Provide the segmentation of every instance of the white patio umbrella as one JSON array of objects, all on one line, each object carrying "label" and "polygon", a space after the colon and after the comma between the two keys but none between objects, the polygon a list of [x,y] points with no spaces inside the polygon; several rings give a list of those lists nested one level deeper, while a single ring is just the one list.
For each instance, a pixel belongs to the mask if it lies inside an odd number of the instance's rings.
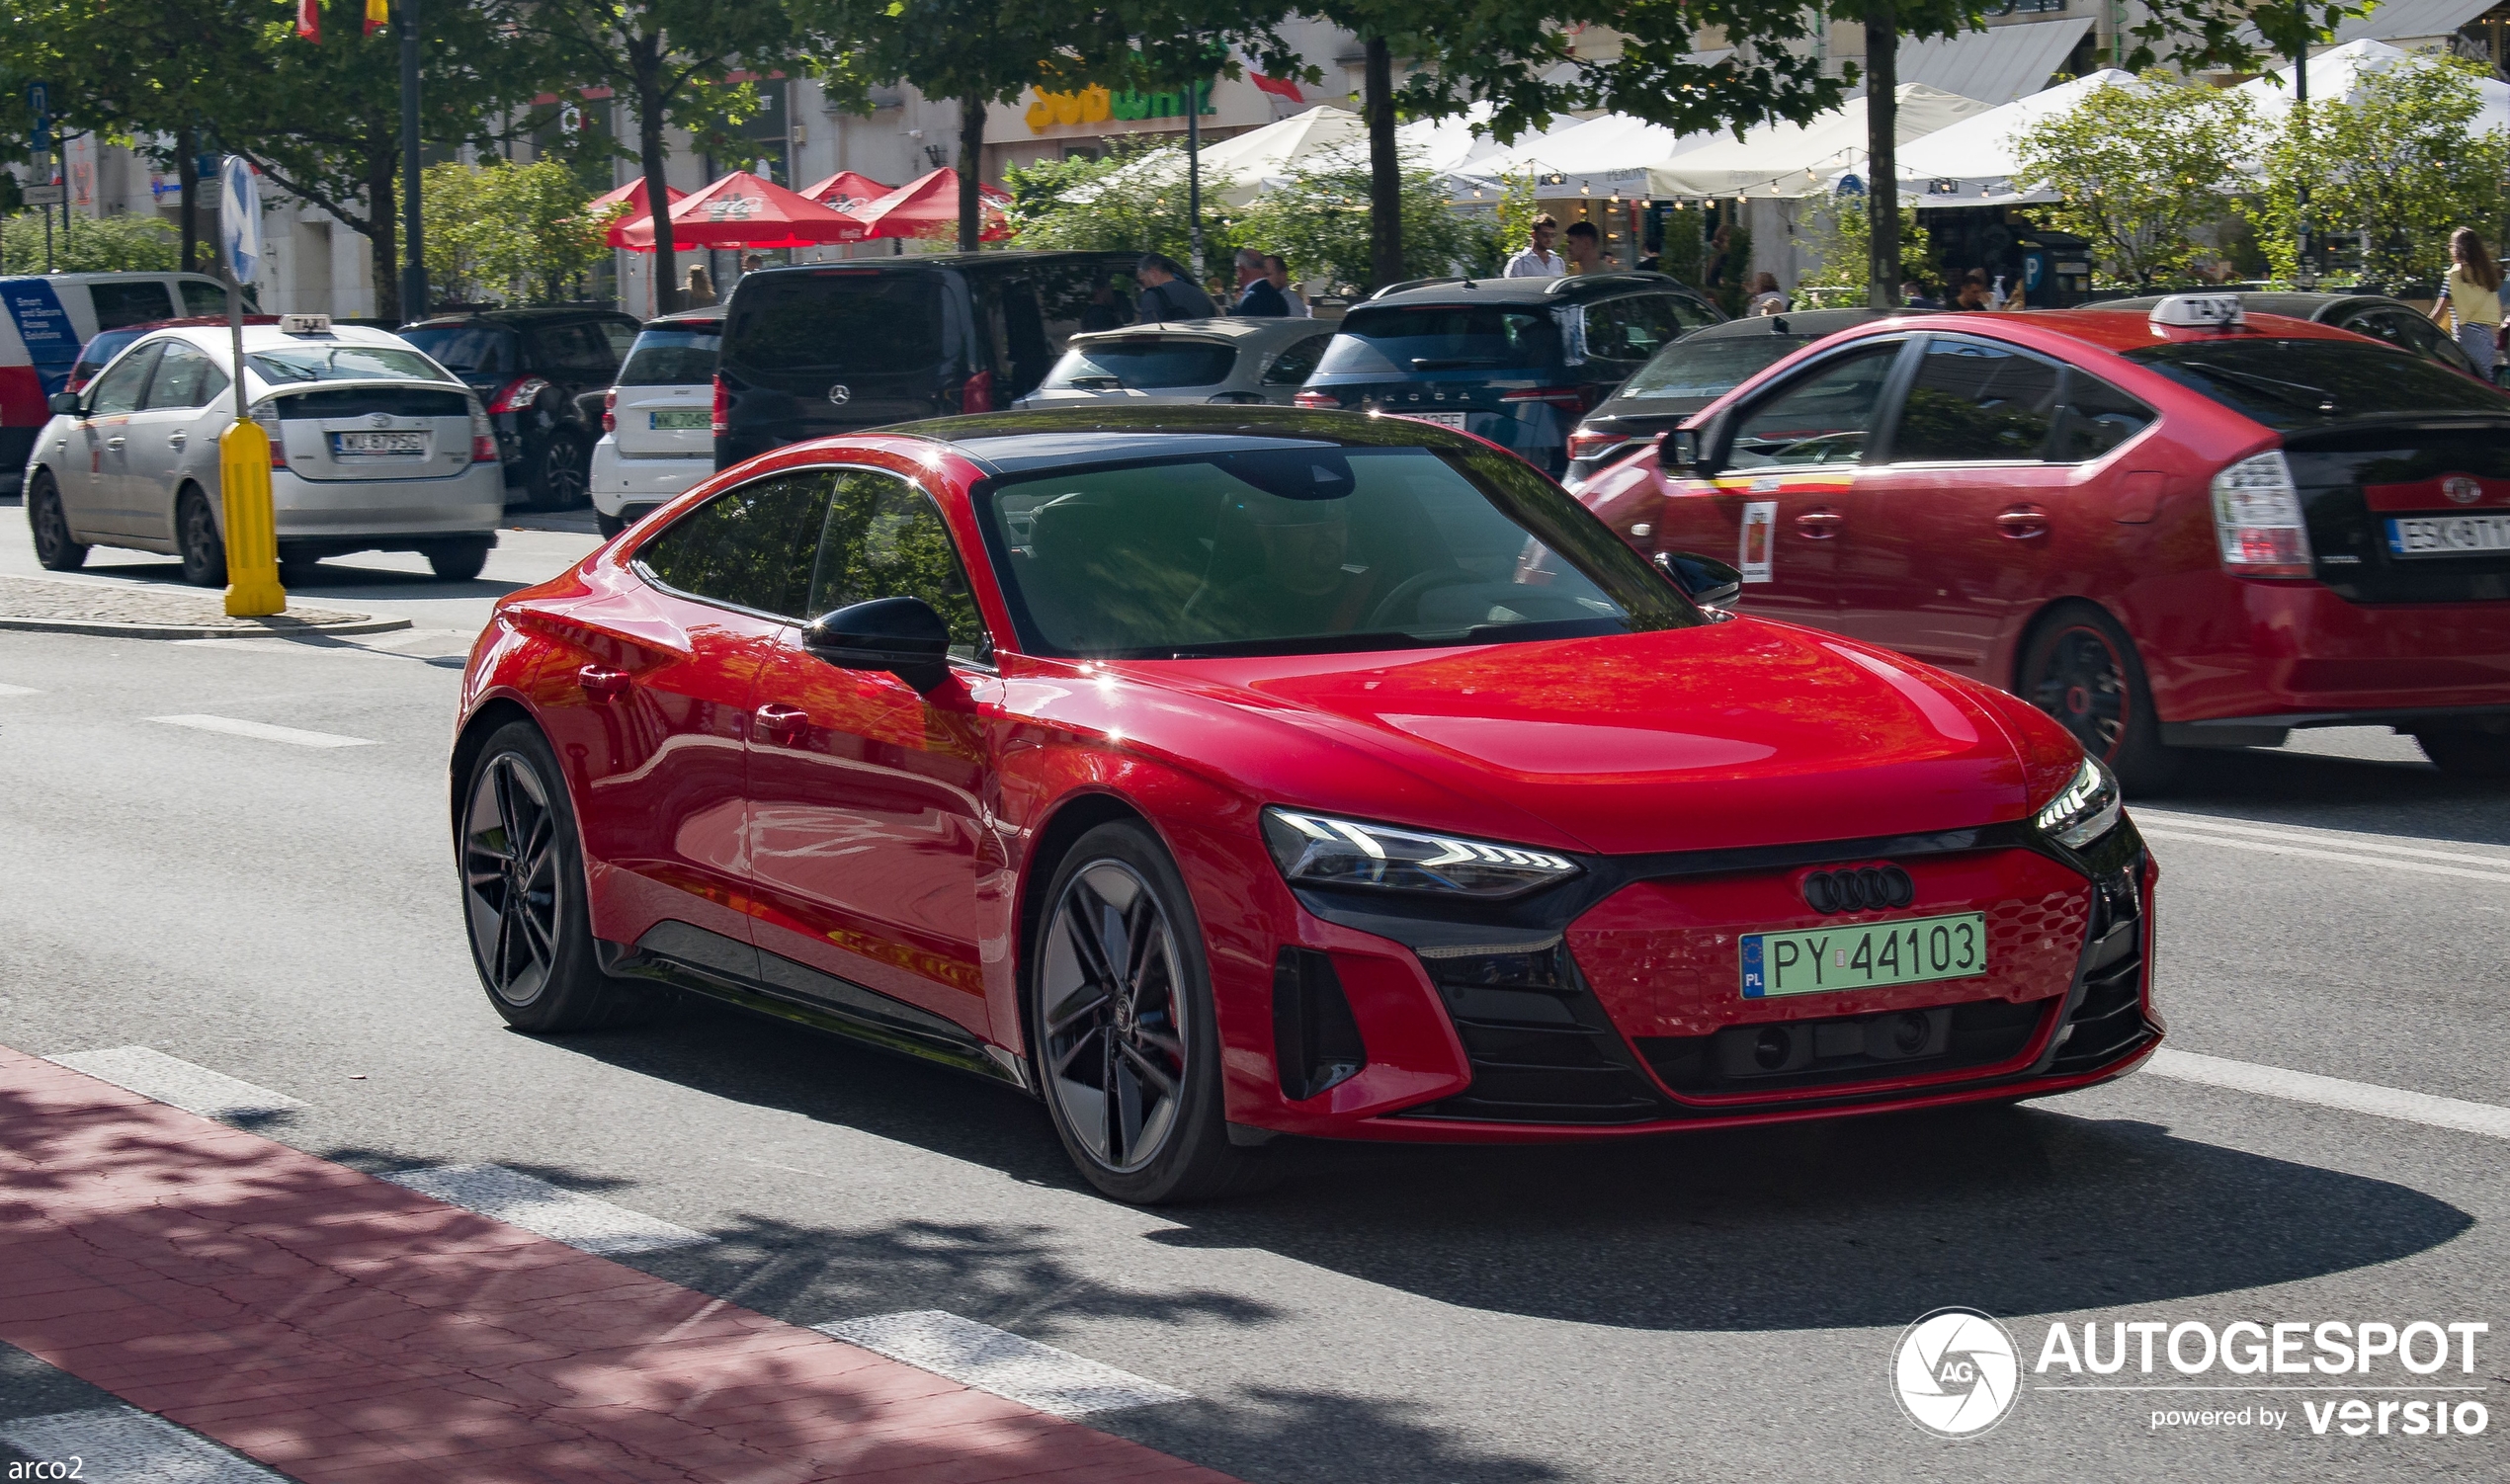
[{"label": "white patio umbrella", "polygon": [[[2403,64],[2423,65],[2421,55],[2369,39],[2338,45],[2308,60],[2308,92],[2313,103],[2336,100],[2357,101],[2366,78]],[[2290,66],[2240,85],[2236,91],[2251,101],[2263,132],[2279,125],[2295,101],[2296,69]],[[2489,76],[2473,81],[2483,100],[2482,110],[2469,126],[2477,132],[2497,129],[2510,130],[2510,84]]]},{"label": "white patio umbrella", "polygon": [[[1648,168],[1645,194],[1655,197],[1789,199],[1825,193],[1844,170],[1863,164],[1867,147],[1867,99],[1859,97],[1802,124],[1779,124],[1752,129],[1741,139],[1719,138]],[[1960,121],[1987,112],[1986,104],[1919,84],[1902,84],[1897,90],[1897,140],[1902,148]]]},{"label": "white patio umbrella", "polygon": [[[1285,175],[1299,162],[1323,152],[1366,147],[1366,129],[1359,114],[1330,106],[1319,106],[1240,135],[1204,146],[1199,154],[1204,200],[1242,208],[1261,193],[1266,179]],[[1186,165],[1183,150],[1170,145],[1108,177],[1106,183],[1185,185]],[[1096,191],[1074,192],[1071,199],[1085,201]]]},{"label": "white patio umbrella", "polygon": [[2134,74],[2114,69],[2104,69],[1960,120],[1900,147],[1896,155],[1901,196],[1920,206],[2006,204],[2059,199],[2054,191],[2017,194],[2012,179],[2018,169],[2017,140],[2044,120],[2069,113],[2101,87],[2135,84]]},{"label": "white patio umbrella", "polygon": [[1576,122],[1474,161],[1458,174],[1493,182],[1533,175],[1539,196],[1646,197],[1649,193],[1649,170],[1727,136],[1713,133],[1677,134],[1674,130],[1624,115],[1609,115]]}]

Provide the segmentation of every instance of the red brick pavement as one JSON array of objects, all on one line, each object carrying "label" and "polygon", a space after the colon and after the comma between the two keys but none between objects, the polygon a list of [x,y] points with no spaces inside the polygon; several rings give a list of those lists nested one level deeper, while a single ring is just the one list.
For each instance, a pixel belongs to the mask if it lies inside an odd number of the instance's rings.
[{"label": "red brick pavement", "polygon": [[0,1046],[0,1337],[55,1366],[310,1484],[695,1481],[765,1484],[836,1479],[950,1484],[1045,1479],[1233,1484],[1226,1476],[776,1320]]}]

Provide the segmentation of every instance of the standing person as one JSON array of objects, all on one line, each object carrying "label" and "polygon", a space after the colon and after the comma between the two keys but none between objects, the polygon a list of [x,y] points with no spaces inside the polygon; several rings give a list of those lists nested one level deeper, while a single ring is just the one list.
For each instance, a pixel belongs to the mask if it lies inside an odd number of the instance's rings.
[{"label": "standing person", "polygon": [[1269,266],[1263,253],[1250,247],[1239,249],[1233,257],[1239,294],[1231,310],[1232,314],[1249,317],[1288,317],[1290,312],[1282,292],[1269,279]]},{"label": "standing person", "polygon": [[1550,250],[1558,235],[1558,222],[1549,213],[1543,213],[1534,218],[1531,226],[1529,247],[1510,258],[1503,269],[1503,278],[1556,278],[1564,275],[1565,269],[1560,257]]},{"label": "standing person", "polygon": [[711,306],[717,300],[710,272],[704,264],[692,264],[687,271],[684,288],[682,308],[689,308]]},{"label": "standing person", "polygon": [[1746,316],[1772,316],[1784,313],[1789,306],[1788,296],[1781,290],[1778,281],[1773,273],[1763,271],[1754,278],[1745,310]]},{"label": "standing person", "polygon": [[2488,383],[2492,380],[2503,320],[2499,296],[2504,275],[2477,232],[2462,226],[2453,233],[2450,246],[2452,262],[2445,279],[2441,300],[2434,305],[2431,316],[2437,324],[2445,312],[2455,321],[2454,336]]},{"label": "standing person", "polygon": [[1983,270],[1972,269],[1961,280],[1956,290],[1957,295],[1950,308],[1966,311],[1987,310],[1992,308],[1987,280]]},{"label": "standing person", "polygon": [[1136,321],[1143,323],[1209,318],[1217,313],[1209,295],[1189,279],[1183,266],[1162,254],[1145,254],[1136,265],[1135,278],[1142,289],[1135,302]]},{"label": "standing person", "polygon": [[741,275],[745,277],[764,268],[768,262],[762,252],[750,252],[741,259]]},{"label": "standing person", "polygon": [[1582,220],[1571,224],[1566,230],[1564,245],[1568,274],[1595,273],[1604,266],[1600,243],[1600,235],[1594,223]]},{"label": "standing person", "polygon": [[1721,287],[1726,283],[1726,276],[1731,266],[1728,262],[1731,248],[1732,226],[1730,222],[1717,225],[1710,240],[1708,257],[1703,276],[1703,287],[1712,289]]},{"label": "standing person", "polygon": [[1285,259],[1278,254],[1267,254],[1266,259],[1268,279],[1283,295],[1289,318],[1313,318],[1312,308],[1292,283]]}]

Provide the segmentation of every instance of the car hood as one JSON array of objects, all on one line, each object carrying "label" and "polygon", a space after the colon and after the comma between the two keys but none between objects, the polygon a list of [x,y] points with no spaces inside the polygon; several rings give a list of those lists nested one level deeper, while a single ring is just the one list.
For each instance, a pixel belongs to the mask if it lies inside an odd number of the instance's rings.
[{"label": "car hood", "polygon": [[[1105,670],[1167,692],[1168,704],[1130,707],[1128,739],[1214,769],[1268,800],[1564,849],[1615,854],[1747,847],[1964,828],[2019,818],[2076,765],[2054,724],[2012,699],[1869,646],[1768,620],[1743,618],[1667,632],[1409,653],[1115,664]],[[1230,727],[1218,706],[1262,725]]]}]

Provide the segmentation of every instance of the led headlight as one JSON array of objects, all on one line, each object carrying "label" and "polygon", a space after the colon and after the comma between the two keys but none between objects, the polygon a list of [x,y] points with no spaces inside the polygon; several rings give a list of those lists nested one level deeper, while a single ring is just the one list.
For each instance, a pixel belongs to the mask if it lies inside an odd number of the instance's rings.
[{"label": "led headlight", "polygon": [[2123,798],[2115,776],[2098,761],[2087,757],[2069,783],[2038,812],[2035,822],[2038,829],[2063,846],[2078,850],[2104,836],[2120,822]]},{"label": "led headlight", "polygon": [[1445,893],[1489,899],[1503,898],[1568,878],[1581,869],[1572,860],[1548,853],[1267,806],[1261,818],[1267,845],[1284,874],[1293,884],[1364,887]]}]

